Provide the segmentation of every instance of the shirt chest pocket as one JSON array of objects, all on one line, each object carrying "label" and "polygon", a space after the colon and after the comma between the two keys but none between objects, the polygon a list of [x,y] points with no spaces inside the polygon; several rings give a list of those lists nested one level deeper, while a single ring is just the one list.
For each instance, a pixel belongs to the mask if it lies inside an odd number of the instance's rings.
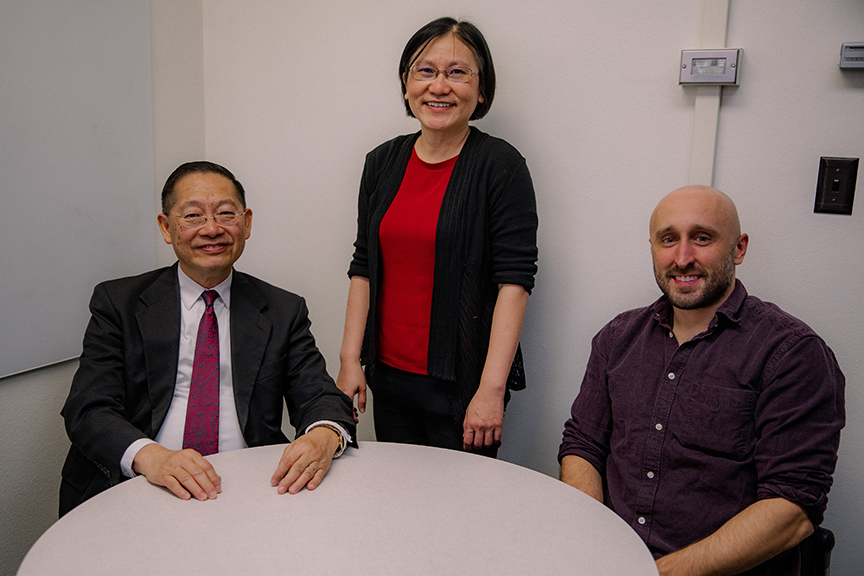
[{"label": "shirt chest pocket", "polygon": [[719,387],[701,384],[696,384],[688,398],[682,402],[683,414],[683,426],[676,434],[683,445],[711,455],[741,459],[747,457],[753,448],[755,437],[754,413],[757,396],[755,391]]}]

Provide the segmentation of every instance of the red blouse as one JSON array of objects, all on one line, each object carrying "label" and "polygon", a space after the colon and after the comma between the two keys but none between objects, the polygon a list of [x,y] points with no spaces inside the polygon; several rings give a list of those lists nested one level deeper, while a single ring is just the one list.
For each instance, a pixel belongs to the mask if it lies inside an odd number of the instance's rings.
[{"label": "red blouse", "polygon": [[380,223],[379,236],[383,277],[378,298],[377,347],[378,358],[386,364],[408,372],[426,374],[429,340],[435,256],[436,229],[442,200],[458,156],[434,165],[422,162],[413,150],[399,190]]}]

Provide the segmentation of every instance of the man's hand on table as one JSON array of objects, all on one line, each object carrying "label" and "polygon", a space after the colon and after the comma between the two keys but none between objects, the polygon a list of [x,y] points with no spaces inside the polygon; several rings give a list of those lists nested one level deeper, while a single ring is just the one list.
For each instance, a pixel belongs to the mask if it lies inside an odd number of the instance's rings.
[{"label": "man's hand on table", "polygon": [[[143,447],[134,458],[132,466],[134,473],[143,475],[153,484],[166,487],[179,498],[187,500],[193,497],[199,500],[215,499],[222,489],[221,478],[210,463],[195,450],[188,449],[176,451],[168,449],[153,442]],[[270,482],[281,493],[297,494],[304,486],[311,491],[318,486],[329,469],[333,457],[340,444],[341,435],[327,426],[317,426],[286,447]]]},{"label": "man's hand on table", "polygon": [[221,490],[221,479],[209,462],[195,450],[189,449],[174,451],[154,443],[143,447],[134,458],[132,466],[134,472],[145,476],[149,482],[167,488],[181,499],[188,500],[193,496],[199,500],[215,499]]},{"label": "man's hand on table", "polygon": [[286,446],[278,466],[271,479],[271,485],[276,486],[280,494],[288,493],[297,494],[305,485],[308,490],[313,490],[318,486],[329,469],[333,457],[340,445],[341,436],[334,430],[326,426],[317,426]]}]

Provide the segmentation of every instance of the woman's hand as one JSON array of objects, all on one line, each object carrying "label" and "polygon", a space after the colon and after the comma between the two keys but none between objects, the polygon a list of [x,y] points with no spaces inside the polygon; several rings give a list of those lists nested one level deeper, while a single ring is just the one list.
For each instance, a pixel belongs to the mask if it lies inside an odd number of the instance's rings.
[{"label": "woman's hand", "polygon": [[354,413],[355,422],[360,422],[357,413],[357,409],[361,413],[365,413],[366,407],[366,389],[367,387],[365,375],[359,360],[351,362],[341,363],[340,370],[336,382],[337,387],[354,401],[355,395],[357,398],[357,404]]},{"label": "woman's hand", "polygon": [[506,383],[518,344],[529,293],[521,286],[501,283],[493,315],[488,352],[478,389],[468,406],[463,424],[463,450],[470,450],[491,446],[501,440]]},{"label": "woman's hand", "polygon": [[504,406],[504,399],[503,388],[501,393],[484,386],[482,384],[469,404],[463,424],[463,450],[479,449],[491,446],[501,441]]},{"label": "woman's hand", "polygon": [[342,346],[340,350],[340,370],[336,380],[337,387],[354,401],[354,397],[357,396],[357,406],[354,410],[354,416],[355,422],[359,422],[357,410],[361,413],[365,413],[366,405],[366,379],[362,367],[360,359],[367,315],[369,310],[369,282],[367,278],[356,276],[352,276],[350,285],[346,310],[346,318]]}]

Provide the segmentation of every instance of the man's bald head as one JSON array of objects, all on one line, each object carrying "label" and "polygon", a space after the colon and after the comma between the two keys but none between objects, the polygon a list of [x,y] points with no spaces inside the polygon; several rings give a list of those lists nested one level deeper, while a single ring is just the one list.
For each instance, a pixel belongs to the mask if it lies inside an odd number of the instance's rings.
[{"label": "man's bald head", "polygon": [[702,215],[704,223],[722,227],[729,237],[737,239],[740,235],[740,222],[735,204],[725,193],[712,187],[701,185],[689,185],[677,189],[671,192],[660,201],[652,214],[649,226],[652,238],[657,230],[658,220],[665,223],[670,215],[686,211],[694,215]]}]

